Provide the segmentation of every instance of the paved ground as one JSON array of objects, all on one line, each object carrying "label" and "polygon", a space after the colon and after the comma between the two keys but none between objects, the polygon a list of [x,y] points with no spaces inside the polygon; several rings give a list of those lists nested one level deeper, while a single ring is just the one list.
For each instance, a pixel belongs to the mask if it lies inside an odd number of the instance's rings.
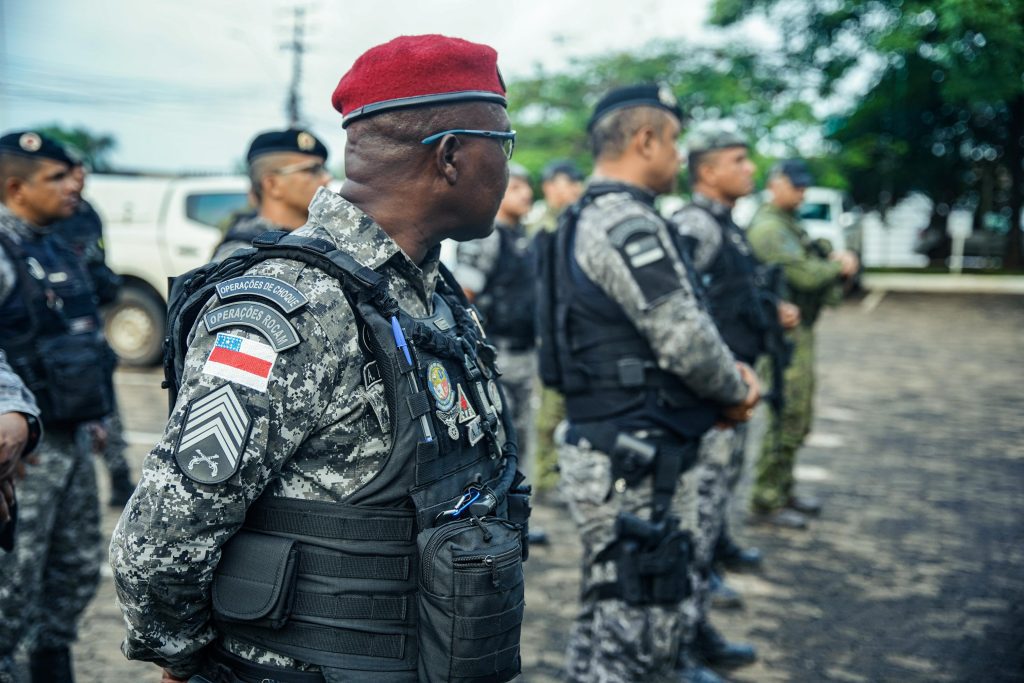
[{"label": "paved ground", "polygon": [[[867,307],[852,303],[823,319],[820,329],[819,416],[798,472],[802,487],[822,495],[828,507],[808,532],[774,532],[759,528],[741,529],[742,539],[765,550],[769,560],[761,574],[729,577],[748,599],[745,610],[715,615],[725,633],[757,643],[763,656],[758,664],[731,674],[737,681],[1024,681],[1024,426],[1024,297],[892,295]],[[558,681],[568,627],[576,600],[578,548],[570,521],[557,505],[539,505],[535,518],[560,544],[534,550],[528,566],[528,613],[524,633],[524,681],[545,683]],[[76,655],[80,682],[125,683],[160,679],[152,666],[127,663],[117,651],[122,629],[109,575],[85,618]],[[167,409],[155,373],[121,372],[118,379],[136,467]],[[109,510],[103,522],[109,535],[116,518]],[[737,508],[735,528],[742,528],[743,512]]]}]

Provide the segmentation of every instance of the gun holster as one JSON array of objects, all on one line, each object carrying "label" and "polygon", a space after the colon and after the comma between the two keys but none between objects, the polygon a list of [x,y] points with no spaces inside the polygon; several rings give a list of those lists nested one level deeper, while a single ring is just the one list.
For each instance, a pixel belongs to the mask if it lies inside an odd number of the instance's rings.
[{"label": "gun holster", "polygon": [[680,530],[678,520],[670,516],[657,523],[645,520],[628,513],[621,513],[616,521],[616,542],[608,548],[603,559],[615,561],[617,580],[614,584],[603,584],[590,589],[600,599],[617,598],[633,606],[674,605],[689,597],[692,592],[688,572],[692,554],[692,545],[689,533]]},{"label": "gun holster", "polygon": [[616,437],[611,453],[611,473],[613,481],[624,480],[627,486],[635,486],[652,471],[658,451],[657,446],[625,433],[619,433]]}]

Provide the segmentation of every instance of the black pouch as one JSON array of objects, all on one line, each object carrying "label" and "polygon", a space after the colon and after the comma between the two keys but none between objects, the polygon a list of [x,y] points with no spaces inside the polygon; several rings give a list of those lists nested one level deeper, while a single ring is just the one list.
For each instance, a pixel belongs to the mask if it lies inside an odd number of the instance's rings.
[{"label": "black pouch", "polygon": [[465,683],[501,682],[510,680],[520,673],[520,634],[524,608],[524,592],[520,528],[509,521],[486,517],[454,522],[421,532],[417,540],[420,553],[419,602],[419,680],[424,683],[446,682]]},{"label": "black pouch", "polygon": [[113,410],[113,399],[109,375],[111,366],[109,353],[106,345],[97,339],[81,336],[64,335],[40,340],[37,348],[47,391],[40,398],[40,407],[44,424],[74,423],[103,418]]},{"label": "black pouch", "polygon": [[520,527],[520,539],[522,547],[522,559],[525,563],[529,556],[529,520],[532,510],[530,499],[532,492],[532,486],[517,485],[511,488],[506,496],[508,508],[508,520]]},{"label": "black pouch", "polygon": [[671,518],[660,524],[654,525],[629,515],[620,515],[616,528],[621,537],[610,549],[607,558],[615,558],[618,580],[609,594],[635,606],[662,605],[674,605],[689,597],[692,591],[689,580],[688,570],[692,557],[692,547],[689,533],[678,529],[678,522]]},{"label": "black pouch", "polygon": [[219,620],[275,629],[283,628],[290,614],[298,565],[296,540],[245,530],[241,530],[225,544],[213,581],[212,596],[214,614]]}]

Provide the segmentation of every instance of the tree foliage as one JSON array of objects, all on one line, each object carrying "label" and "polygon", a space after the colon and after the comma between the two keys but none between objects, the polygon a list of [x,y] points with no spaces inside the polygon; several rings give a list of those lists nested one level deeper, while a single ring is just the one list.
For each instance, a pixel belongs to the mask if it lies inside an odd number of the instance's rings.
[{"label": "tree foliage", "polygon": [[671,86],[690,122],[730,117],[752,141],[759,141],[762,149],[792,149],[815,123],[811,108],[782,62],[770,60],[752,49],[743,46],[699,47],[675,41],[654,43],[637,52],[608,54],[574,61],[566,70],[556,73],[539,70],[531,77],[510,83],[510,115],[518,132],[516,160],[535,173],[553,158],[572,158],[583,168],[590,168],[591,162],[585,125],[598,99],[611,88],[642,82],[656,82]]},{"label": "tree foliage", "polygon": [[824,98],[845,92],[853,79],[870,75],[866,91],[826,125],[827,137],[857,201],[884,208],[915,189],[933,197],[941,212],[956,203],[977,209],[978,218],[991,211],[1016,227],[1007,241],[1006,264],[1021,264],[1019,229],[1024,177],[1024,1],[1009,0],[715,0],[711,22],[729,26],[753,15],[763,15],[782,31],[786,61],[802,73]]}]

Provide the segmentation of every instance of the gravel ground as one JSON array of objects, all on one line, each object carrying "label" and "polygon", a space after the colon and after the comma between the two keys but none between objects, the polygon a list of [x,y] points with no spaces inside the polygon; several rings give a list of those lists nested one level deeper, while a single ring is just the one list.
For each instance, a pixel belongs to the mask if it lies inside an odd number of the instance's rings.
[{"label": "gravel ground", "polygon": [[[819,399],[814,431],[798,463],[799,487],[822,497],[826,509],[807,532],[780,531],[744,526],[743,494],[735,507],[733,526],[741,540],[764,549],[767,563],[759,573],[728,576],[746,598],[745,609],[714,614],[714,621],[730,637],[755,643],[762,657],[756,665],[728,673],[735,681],[922,681],[1020,681],[1024,675],[1024,436],[1024,297],[900,295],[865,304],[854,302],[826,315],[819,325]],[[578,543],[568,515],[553,497],[536,506],[534,524],[547,530],[556,543],[534,549],[528,564],[527,617],[523,634],[524,682],[558,682],[578,587]],[[75,654],[79,683],[159,681],[155,666],[124,661],[117,648],[124,632],[107,570],[98,596],[84,617]],[[157,371],[122,371],[117,378],[135,468],[161,428],[166,406]],[[111,533],[119,511],[104,509],[104,530]]]}]

